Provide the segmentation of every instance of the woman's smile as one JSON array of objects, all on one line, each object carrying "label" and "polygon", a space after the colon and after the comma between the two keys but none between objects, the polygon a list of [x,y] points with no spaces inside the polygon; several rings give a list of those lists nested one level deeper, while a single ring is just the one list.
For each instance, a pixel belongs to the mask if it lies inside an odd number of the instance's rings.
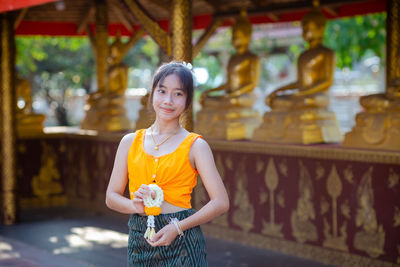
[{"label": "woman's smile", "polygon": [[166,113],[172,113],[174,110],[175,109],[163,107],[160,107],[160,111],[161,110]]}]

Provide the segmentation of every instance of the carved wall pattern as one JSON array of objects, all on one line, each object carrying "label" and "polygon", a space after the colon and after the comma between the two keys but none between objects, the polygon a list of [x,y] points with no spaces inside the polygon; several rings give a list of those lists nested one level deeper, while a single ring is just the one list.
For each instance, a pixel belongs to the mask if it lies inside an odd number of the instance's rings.
[{"label": "carved wall pattern", "polygon": [[314,186],[313,186],[310,174],[302,162],[303,161],[299,161],[300,171],[298,179],[299,179],[299,184],[298,189],[299,197],[298,197],[296,209],[292,211],[291,218],[292,235],[295,237],[298,242],[303,243],[309,240],[312,241],[317,241],[317,230],[313,222],[316,218],[316,214],[313,201],[314,194]]},{"label": "carved wall pattern", "polygon": [[20,193],[19,198],[19,202],[22,208],[60,206],[67,205],[66,186],[66,180],[63,174],[63,165],[64,152],[61,146],[60,140],[36,140],[29,139],[25,140],[18,140],[17,147],[19,147],[17,155],[17,161],[18,165],[23,164],[23,168],[18,168],[17,177],[17,187]]},{"label": "carved wall pattern", "polygon": [[240,227],[243,231],[247,232],[251,230],[254,226],[254,222],[255,218],[254,213],[254,208],[250,200],[248,188],[249,184],[251,181],[251,177],[248,177],[246,171],[246,160],[244,157],[239,163],[236,168],[235,175],[234,173],[233,179],[235,182],[235,187],[233,197],[233,212],[232,221],[235,225]]},{"label": "carved wall pattern", "polygon": [[[216,165],[219,173],[224,183],[225,183],[225,178],[226,178],[225,174],[225,170],[223,162],[223,157],[222,159],[221,155],[217,155],[215,159]],[[222,215],[213,220],[212,224],[213,223],[218,225],[227,226],[228,226],[228,213],[226,213]],[[228,196],[231,196],[231,192],[230,192],[229,188],[225,189],[227,190]],[[232,167],[230,164],[229,166],[232,168]]]},{"label": "carved wall pattern", "polygon": [[[239,152],[212,148],[216,157],[231,158],[235,162],[234,169],[240,174],[241,163],[245,162],[246,167],[247,187],[248,193],[242,192],[237,184],[238,175],[228,172],[222,173],[226,187],[234,189],[230,195],[231,208],[228,214],[229,227],[225,229],[229,234],[236,233],[240,241],[244,243],[272,249],[266,245],[267,240],[273,240],[277,237],[282,238],[288,247],[292,246],[293,242],[297,244],[308,244],[322,248],[330,248],[323,252],[338,256],[331,262],[342,262],[347,258],[349,267],[351,262],[362,262],[361,266],[384,266],[390,262],[395,263],[400,259],[400,211],[399,183],[400,165],[395,162],[400,162],[400,156],[392,157],[387,161],[362,155],[363,151],[354,154],[355,161],[350,160],[348,154],[344,160],[332,153],[332,160],[328,156],[319,158],[310,156],[311,152],[305,151],[306,156],[301,158],[299,150],[292,155],[281,155],[277,152],[269,156],[267,148],[265,153],[246,152],[242,149],[235,147]],[[255,210],[254,225],[250,230],[237,227],[232,216],[237,210],[237,201],[234,195],[239,194],[245,196],[244,203]],[[363,193],[359,193],[359,197],[355,197],[357,191],[364,192],[366,186],[361,184],[369,184],[374,196],[374,201],[369,203],[365,208],[361,208],[360,204]],[[299,218],[307,218],[309,223],[308,228],[293,219],[300,206],[305,207],[308,215],[300,214]],[[360,209],[371,214],[373,210],[376,215],[357,225],[357,213]],[[271,222],[271,211],[274,215],[274,224],[281,226],[281,236],[279,231],[267,231],[264,226]],[[304,196],[304,187],[300,190],[299,182],[307,184],[312,197]],[[370,167],[373,166],[370,182],[361,181]],[[302,239],[299,228],[308,233],[307,240]],[[230,160],[223,161],[225,169],[229,169]],[[279,194],[285,205],[277,205]],[[271,206],[271,192],[273,192],[275,204]],[[259,243],[249,236],[257,235]],[[287,252],[286,248],[274,249],[282,252]],[[362,162],[361,157],[366,157],[366,162]],[[219,234],[225,231],[218,227]],[[309,258],[317,258],[311,253]],[[376,227],[371,227],[367,224],[376,225]]]},{"label": "carved wall pattern", "polygon": [[[319,157],[321,150],[312,155],[309,147],[288,148],[282,151],[281,155],[273,148],[260,151],[252,151],[253,142],[248,142],[249,150],[235,143],[235,149],[222,149],[211,144],[218,169],[226,186],[231,203],[229,212],[223,217],[210,223],[204,229],[214,229],[207,232],[222,238],[236,238],[235,241],[325,262],[346,266],[387,266],[400,262],[400,155],[391,153],[389,158],[385,153],[376,152],[362,161],[364,151],[352,150],[355,160],[351,160],[349,150],[339,150],[324,148],[327,156]],[[56,165],[61,175],[59,181],[64,190],[57,195],[68,197],[68,204],[76,204],[80,206],[90,203],[98,207],[104,207],[104,196],[120,137],[112,138],[105,138],[66,135],[65,137],[18,140],[18,161],[26,163],[18,175],[20,192],[23,200],[35,198],[31,183],[32,178],[39,174],[42,163],[43,146],[41,141],[54,150],[57,158]],[[193,201],[194,207],[199,208],[209,200],[207,194],[199,178]],[[347,153],[344,161],[337,153]],[[26,208],[34,202],[24,201]],[[222,232],[230,236],[221,236]]]}]

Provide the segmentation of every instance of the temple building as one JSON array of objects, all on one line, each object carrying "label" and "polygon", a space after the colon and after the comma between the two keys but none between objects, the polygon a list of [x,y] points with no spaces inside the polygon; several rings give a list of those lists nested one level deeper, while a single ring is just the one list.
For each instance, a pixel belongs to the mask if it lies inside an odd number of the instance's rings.
[{"label": "temple building", "polygon": [[[136,122],[130,121],[126,113],[127,66],[123,62],[125,55],[144,35],[151,37],[160,48],[164,59],[192,62],[219,27],[232,27],[232,51],[226,70],[226,82],[204,92],[200,97],[201,110],[194,116],[191,109],[186,115],[184,127],[203,135],[212,148],[215,161],[231,200],[229,213],[201,227],[210,236],[338,266],[398,266],[400,260],[400,0],[320,0],[252,1],[234,0],[80,0],[19,0],[0,2],[0,61],[0,132],[1,216],[3,225],[17,224],[20,210],[47,207],[81,207],[89,209],[104,209],[105,194],[118,144],[124,134],[151,121],[152,114],[146,111],[147,95],[140,99],[143,107]],[[84,117],[79,130],[43,128],[44,114],[33,113],[30,85],[18,76],[15,66],[15,37],[24,35],[85,36],[89,39],[95,61],[97,90],[86,97]],[[363,110],[357,114],[354,127],[346,135],[340,130],[335,112],[330,108],[331,102],[329,91],[333,83],[336,63],[335,51],[322,43],[326,20],[386,11],[386,81],[383,93],[364,96],[358,99]],[[297,59],[297,79],[292,83],[276,88],[261,101],[271,109],[263,113],[253,107],[257,97],[254,91],[260,81],[260,57],[250,49],[254,24],[300,21],[303,39],[307,46]],[[199,207],[207,201],[207,193],[199,178],[193,201],[194,207]],[[193,40],[193,30],[204,30],[198,40]],[[22,108],[16,104],[21,98],[25,104]],[[129,38],[121,41],[121,35]]]}]

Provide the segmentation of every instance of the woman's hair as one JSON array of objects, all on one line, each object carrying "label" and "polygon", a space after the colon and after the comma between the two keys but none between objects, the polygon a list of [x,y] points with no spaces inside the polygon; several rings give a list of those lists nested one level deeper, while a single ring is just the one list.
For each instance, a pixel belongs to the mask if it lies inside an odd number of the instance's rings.
[{"label": "woman's hair", "polygon": [[164,79],[169,75],[174,74],[178,76],[182,84],[182,88],[186,95],[187,96],[186,100],[185,111],[189,107],[192,102],[194,91],[194,84],[192,71],[190,70],[188,65],[184,62],[172,61],[173,62],[166,63],[160,66],[156,72],[153,77],[151,90],[149,98],[149,103],[152,104],[153,100],[154,91],[158,84],[163,82]]}]

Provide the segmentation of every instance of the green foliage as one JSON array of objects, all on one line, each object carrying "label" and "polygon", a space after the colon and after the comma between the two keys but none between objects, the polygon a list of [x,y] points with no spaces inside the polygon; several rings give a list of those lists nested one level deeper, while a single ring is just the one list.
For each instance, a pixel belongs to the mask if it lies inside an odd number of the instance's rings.
[{"label": "green foliage", "polygon": [[[207,69],[209,77],[207,81],[203,84],[198,86],[197,89],[196,94],[200,94],[204,90],[216,87],[222,84],[224,80],[226,80],[224,67],[226,66],[228,58],[234,53],[234,49],[231,44],[231,28],[220,28],[210,39],[202,50],[193,60],[193,65],[197,68],[203,68]],[[202,34],[203,30],[194,31],[193,35],[195,40]]]},{"label": "green foliage", "polygon": [[[74,89],[83,88],[88,92],[92,86],[92,82],[96,74],[94,56],[88,39],[84,37],[16,37],[17,57],[17,63],[18,73],[23,77],[27,78],[32,83],[33,94],[38,94],[47,100],[49,106],[57,106],[56,113],[62,114],[57,118],[60,125],[69,125],[64,107],[67,93]],[[148,69],[153,71],[158,62],[158,47],[150,38],[146,37],[137,42],[135,46],[130,50],[124,61],[129,67],[136,69]],[[137,78],[129,81],[129,86],[132,87],[141,85]]]},{"label": "green foliage", "polygon": [[352,68],[354,63],[359,62],[365,55],[374,54],[382,59],[384,58],[386,39],[386,13],[377,13],[364,16],[358,16],[328,21],[324,38],[324,44],[332,49],[336,52],[337,62],[337,67],[342,68],[347,67]]},{"label": "green foliage", "polygon": [[[93,75],[94,71],[93,69],[94,61],[88,40],[86,38],[78,37],[19,37],[16,38],[17,54],[17,68],[21,76],[26,77],[36,76],[40,77],[40,73],[45,72],[49,73],[49,79],[51,79],[51,75],[62,72],[65,79],[69,81],[68,87],[75,88],[80,88],[85,87]],[[41,88],[34,88],[39,90]]]},{"label": "green foliage", "polygon": [[149,88],[151,81],[151,76],[154,72],[156,67],[159,63],[159,47],[150,37],[146,36],[138,41],[130,50],[124,59],[124,63],[129,66],[129,72],[128,87],[131,88],[141,88],[139,87]]},{"label": "green foliage", "polygon": [[94,61],[89,42],[87,38],[77,37],[16,37],[17,57],[16,62],[19,75],[29,80],[32,85],[33,94],[39,94],[45,99],[49,106],[55,107],[56,117],[60,125],[69,125],[67,114],[64,106],[67,91],[72,89],[81,88],[89,89],[92,78],[94,74]]}]

